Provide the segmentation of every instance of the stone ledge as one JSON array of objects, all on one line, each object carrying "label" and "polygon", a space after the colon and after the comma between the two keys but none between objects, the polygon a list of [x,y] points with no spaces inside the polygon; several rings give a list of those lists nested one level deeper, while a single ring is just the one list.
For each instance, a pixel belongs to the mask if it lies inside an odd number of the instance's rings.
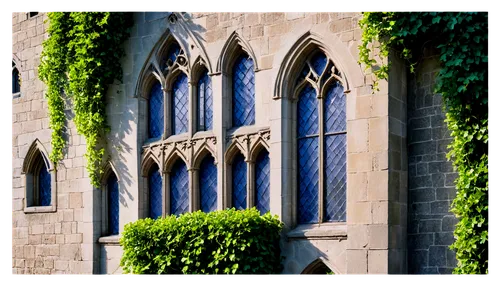
[{"label": "stone ledge", "polygon": [[111,236],[100,237],[98,240],[98,241],[100,244],[111,245],[119,245],[120,236],[118,235],[113,235]]},{"label": "stone ledge", "polygon": [[56,212],[57,210],[55,206],[53,205],[49,205],[51,206],[37,206],[25,207],[23,211],[27,214],[34,213],[47,213]]},{"label": "stone ledge", "polygon": [[287,233],[287,239],[297,239],[320,240],[347,240],[347,223],[325,223],[323,224],[317,224],[299,225],[294,229]]}]

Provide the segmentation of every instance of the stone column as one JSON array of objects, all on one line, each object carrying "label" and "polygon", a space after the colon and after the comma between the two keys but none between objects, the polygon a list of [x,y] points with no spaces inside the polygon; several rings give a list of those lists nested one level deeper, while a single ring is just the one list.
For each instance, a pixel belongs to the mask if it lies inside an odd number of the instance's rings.
[{"label": "stone column", "polygon": [[247,166],[247,208],[252,208],[255,204],[255,162],[252,160],[246,160]]}]

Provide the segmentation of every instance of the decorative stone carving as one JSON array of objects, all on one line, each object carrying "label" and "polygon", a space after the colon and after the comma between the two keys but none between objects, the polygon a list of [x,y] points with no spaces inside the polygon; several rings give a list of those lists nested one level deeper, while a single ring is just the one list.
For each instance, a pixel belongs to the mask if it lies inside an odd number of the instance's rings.
[{"label": "decorative stone carving", "polygon": [[268,150],[269,150],[270,130],[268,129],[264,129],[254,132],[245,134],[233,135],[230,136],[227,141],[227,150],[226,155],[227,159],[231,160],[235,151],[234,148],[238,148],[247,161],[252,161],[254,157],[255,150],[259,149],[260,145]]}]

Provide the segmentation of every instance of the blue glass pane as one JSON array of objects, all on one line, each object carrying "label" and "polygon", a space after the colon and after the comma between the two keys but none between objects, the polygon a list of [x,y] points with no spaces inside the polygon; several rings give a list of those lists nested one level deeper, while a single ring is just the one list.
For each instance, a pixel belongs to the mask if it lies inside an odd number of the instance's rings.
[{"label": "blue glass pane", "polygon": [[311,138],[298,139],[298,223],[314,223],[318,222],[318,199],[319,177],[319,154],[318,137]]},{"label": "blue glass pane", "polygon": [[111,235],[118,234],[119,230],[119,194],[117,178],[115,174],[111,174],[108,179],[107,183],[108,193],[108,220],[109,234]]},{"label": "blue glass pane", "polygon": [[255,81],[253,60],[243,55],[237,59],[233,68],[232,78],[233,78],[232,118],[234,127],[249,125],[253,125],[255,121]]},{"label": "blue glass pane", "polygon": [[325,132],[338,132],[346,130],[346,98],[344,94],[342,85],[337,82],[328,88],[326,96],[324,103],[325,121]]},{"label": "blue glass pane", "polygon": [[172,105],[173,112],[172,114],[173,122],[172,126],[173,134],[180,134],[188,131],[188,82],[186,74],[181,73],[176,79],[173,85],[173,107]]},{"label": "blue glass pane", "polygon": [[255,205],[262,215],[270,210],[270,167],[269,154],[266,150],[262,150],[259,154],[256,160],[255,167],[255,186],[256,190],[255,199]]},{"label": "blue glass pane", "polygon": [[199,130],[203,131],[204,130],[211,130],[213,123],[213,98],[212,93],[211,80],[206,70],[198,82],[198,116]]},{"label": "blue glass pane", "polygon": [[156,83],[152,88],[150,93],[149,100],[149,109],[148,113],[149,121],[149,138],[155,138],[161,136],[163,132],[164,126],[164,98],[162,89],[160,83]]},{"label": "blue glass pane", "polygon": [[346,221],[346,134],[340,134],[338,135],[331,135],[325,137],[325,185],[325,196],[324,200],[325,204],[324,208],[325,216],[325,221],[333,221],[337,222],[342,221]]},{"label": "blue glass pane", "polygon": [[316,97],[316,91],[308,83],[301,92],[299,96],[297,107],[297,137],[303,137],[307,135],[319,134],[318,114],[318,101]]},{"label": "blue glass pane", "polygon": [[189,211],[189,201],[188,178],[188,172],[186,166],[182,160],[178,159],[172,168],[170,176],[170,210],[171,214],[178,215]]},{"label": "blue glass pane", "polygon": [[39,180],[39,192],[40,206],[50,206],[51,204],[51,175],[48,171],[46,166],[42,161],[43,165],[40,170],[38,178]]},{"label": "blue glass pane", "polygon": [[168,53],[167,54],[167,60],[171,60],[173,64],[174,63],[176,59],[180,52],[180,47],[175,43],[173,43],[169,49]]},{"label": "blue glass pane", "polygon": [[319,75],[321,75],[323,72],[327,63],[327,59],[325,55],[321,52],[318,52],[312,57],[311,62],[313,68],[315,72]]},{"label": "blue glass pane", "polygon": [[233,207],[237,209],[246,209],[247,205],[246,203],[247,193],[247,165],[244,159],[243,155],[239,154],[234,158],[232,165],[232,190],[233,188],[232,201]]},{"label": "blue glass pane", "polygon": [[199,177],[200,195],[200,209],[204,212],[209,212],[217,210],[217,168],[215,164],[212,156],[208,155],[203,160],[200,165]]},{"label": "blue glass pane", "polygon": [[148,177],[149,195],[149,217],[153,218],[157,218],[162,216],[162,201],[163,203],[162,194],[162,178],[161,174],[157,165],[154,165]]}]

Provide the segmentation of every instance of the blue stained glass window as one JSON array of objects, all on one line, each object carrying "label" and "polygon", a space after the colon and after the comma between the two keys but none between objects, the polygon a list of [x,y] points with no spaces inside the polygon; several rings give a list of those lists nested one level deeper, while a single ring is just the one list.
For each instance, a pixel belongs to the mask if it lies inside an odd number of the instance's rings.
[{"label": "blue stained glass window", "polygon": [[269,154],[266,150],[262,150],[257,157],[255,165],[255,187],[256,191],[255,200],[255,205],[262,215],[270,210],[270,167]]},{"label": "blue stained glass window", "polygon": [[164,126],[164,98],[162,89],[160,83],[156,83],[152,88],[150,93],[149,100],[149,138],[155,138],[161,136],[163,132]]},{"label": "blue stained glass window", "polygon": [[234,159],[232,165],[232,204],[234,208],[239,209],[246,209],[247,205],[246,201],[247,197],[247,165],[242,154],[238,154]]},{"label": "blue stained glass window", "polygon": [[325,121],[325,132],[341,132],[346,130],[346,98],[344,94],[343,87],[339,82],[334,83],[328,89],[324,103]]},{"label": "blue stained glass window", "polygon": [[119,192],[118,183],[116,175],[113,172],[109,177],[107,181],[108,195],[108,222],[109,234],[112,235],[118,234],[119,230]]},{"label": "blue stained glass window", "polygon": [[319,142],[318,135],[319,131],[318,116],[318,101],[316,97],[316,91],[309,84],[304,87],[299,96],[297,112],[298,158],[298,219],[299,223],[313,223],[318,222],[318,212],[319,168]]},{"label": "blue stained glass window", "polygon": [[203,160],[200,165],[199,177],[200,199],[200,209],[204,212],[209,212],[217,210],[217,168],[214,162],[214,158],[208,154]]},{"label": "blue stained glass window", "polygon": [[178,215],[189,211],[189,201],[188,178],[188,172],[186,166],[182,160],[178,159],[173,166],[170,175],[170,210],[171,214]]},{"label": "blue stained glass window", "polygon": [[310,135],[314,135],[319,133],[318,110],[318,101],[316,97],[316,92],[311,85],[307,84],[305,88],[300,93],[298,102],[297,107],[297,134],[299,138]]},{"label": "blue stained glass window", "polygon": [[232,102],[232,114],[233,126],[236,127],[248,125],[253,125],[255,122],[255,80],[253,60],[249,58],[245,55],[241,55],[236,61],[233,67],[232,74],[233,93]]},{"label": "blue stained glass window", "polygon": [[321,52],[318,52],[312,57],[311,62],[312,66],[317,75],[321,75],[323,72],[327,63],[327,59],[325,55]]},{"label": "blue stained glass window", "polygon": [[188,82],[186,74],[181,73],[176,79],[173,84],[172,119],[172,126],[173,134],[180,134],[188,131]]},{"label": "blue stained glass window", "polygon": [[205,71],[200,78],[198,82],[198,131],[210,130],[212,129],[213,119],[213,101],[211,81],[207,71]]},{"label": "blue stained glass window", "polygon": [[161,174],[157,165],[154,165],[150,172],[148,177],[149,195],[149,217],[156,219],[157,218],[162,216],[162,201],[163,203],[162,194],[162,178]]},{"label": "blue stained glass window", "polygon": [[50,206],[51,204],[51,174],[48,172],[47,167],[43,161],[43,165],[41,167],[38,178],[39,182],[38,181],[39,191],[39,205],[42,206]]},{"label": "blue stained glass window", "polygon": [[[16,93],[20,92],[19,76],[19,72],[17,68],[15,68],[15,66],[12,70],[12,93]],[[14,62],[13,65],[14,66]]]},{"label": "blue stained glass window", "polygon": [[340,134],[336,135],[330,135],[325,137],[325,173],[325,194],[324,205],[325,221],[333,221],[337,222],[342,221],[346,221],[346,134]]}]

